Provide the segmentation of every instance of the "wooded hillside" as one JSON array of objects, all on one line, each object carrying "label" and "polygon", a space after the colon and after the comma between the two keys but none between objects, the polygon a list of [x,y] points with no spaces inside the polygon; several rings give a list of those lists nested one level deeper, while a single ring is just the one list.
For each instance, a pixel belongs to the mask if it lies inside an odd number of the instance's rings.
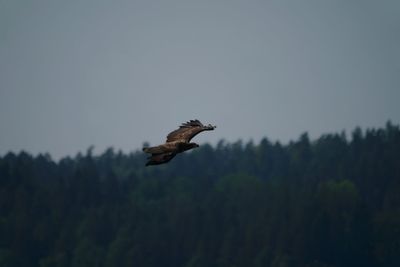
[{"label": "wooded hillside", "polygon": [[215,267],[308,266],[313,267],[400,266],[400,128],[388,123],[384,129],[354,130],[347,139],[344,134],[330,134],[311,141],[305,133],[297,140],[284,145],[264,139],[259,144],[238,142],[232,143],[221,142],[216,146],[204,145],[190,153],[179,155],[167,165],[144,167],[145,155],[141,152],[126,154],[109,149],[100,155],[93,155],[90,149],[84,154],[54,162],[49,155],[32,156],[28,153],[4,153],[0,160],[0,266],[9,267],[19,266],[49,267],[112,266]]}]

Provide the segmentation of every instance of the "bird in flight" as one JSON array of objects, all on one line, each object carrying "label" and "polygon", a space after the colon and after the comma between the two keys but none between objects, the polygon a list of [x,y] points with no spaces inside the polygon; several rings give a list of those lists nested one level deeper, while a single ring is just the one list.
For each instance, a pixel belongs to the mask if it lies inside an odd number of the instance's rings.
[{"label": "bird in flight", "polygon": [[189,141],[196,135],[203,131],[208,131],[213,130],[217,127],[210,124],[204,126],[198,119],[192,120],[182,124],[178,129],[173,131],[167,135],[166,143],[153,147],[144,147],[143,151],[152,155],[148,157],[148,161],[145,166],[153,165],[157,165],[169,162],[172,159],[179,153],[198,147],[199,145]]}]

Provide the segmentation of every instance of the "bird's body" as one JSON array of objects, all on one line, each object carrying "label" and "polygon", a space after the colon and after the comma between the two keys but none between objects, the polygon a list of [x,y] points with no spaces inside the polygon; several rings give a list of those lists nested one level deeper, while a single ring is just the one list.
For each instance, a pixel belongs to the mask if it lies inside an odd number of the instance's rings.
[{"label": "bird's body", "polygon": [[216,126],[209,125],[205,126],[198,120],[191,120],[188,122],[184,123],[176,130],[168,134],[166,143],[153,147],[147,147],[143,148],[143,152],[151,154],[146,165],[156,165],[166,163],[168,162],[178,154],[191,149],[200,146],[195,143],[191,143],[190,141],[194,136],[203,131],[207,131],[214,130]]}]

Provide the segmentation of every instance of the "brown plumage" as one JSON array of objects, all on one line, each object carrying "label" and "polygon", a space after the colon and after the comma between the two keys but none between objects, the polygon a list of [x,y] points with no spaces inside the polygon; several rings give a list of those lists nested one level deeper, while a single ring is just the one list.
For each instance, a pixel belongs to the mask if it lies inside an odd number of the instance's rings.
[{"label": "brown plumage", "polygon": [[199,120],[191,120],[188,122],[184,123],[177,129],[167,135],[166,143],[153,147],[147,147],[143,148],[143,152],[151,154],[146,165],[156,165],[166,163],[173,159],[177,154],[191,149],[199,146],[198,144],[189,142],[191,139],[198,134],[203,131],[208,131],[213,130],[217,127],[210,124],[206,126],[202,124]]}]

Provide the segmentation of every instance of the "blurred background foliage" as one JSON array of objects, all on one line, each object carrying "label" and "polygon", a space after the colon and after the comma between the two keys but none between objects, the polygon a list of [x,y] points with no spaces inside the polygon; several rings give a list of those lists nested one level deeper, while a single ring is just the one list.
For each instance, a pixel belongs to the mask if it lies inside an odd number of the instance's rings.
[{"label": "blurred background foliage", "polygon": [[306,132],[297,140],[284,145],[264,139],[258,144],[241,142],[227,143],[222,140],[214,147],[206,144],[190,153],[180,155],[167,165],[144,167],[145,157],[141,152],[125,154],[110,148],[100,155],[93,155],[91,147],[87,152],[55,162],[48,154],[35,156],[25,152],[4,154],[0,159],[0,266],[9,267],[25,266],[44,267],[116,266],[213,267],[307,266],[312,267],[367,266],[400,266],[400,128],[388,122],[383,129],[354,130],[348,139],[344,133],[323,135],[318,140],[309,140]]}]

